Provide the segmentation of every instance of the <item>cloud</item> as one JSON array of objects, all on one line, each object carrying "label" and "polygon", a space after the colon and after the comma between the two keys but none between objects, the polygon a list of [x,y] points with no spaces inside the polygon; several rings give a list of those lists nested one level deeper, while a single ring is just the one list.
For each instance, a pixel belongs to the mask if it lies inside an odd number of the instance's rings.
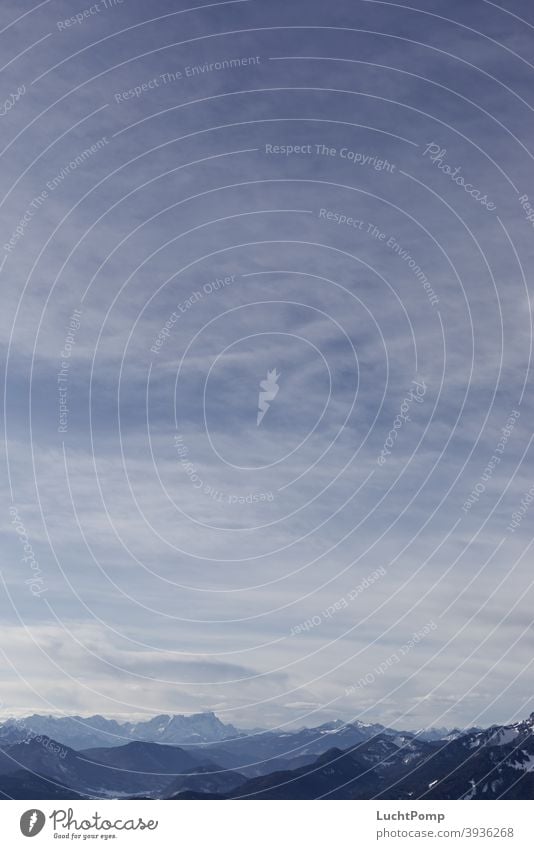
[{"label": "cloud", "polygon": [[[28,13],[9,29],[12,61],[5,70],[5,91],[26,90],[4,117],[6,188],[0,205],[2,301],[0,347],[6,359],[6,471],[2,492],[18,509],[48,589],[38,598],[28,590],[29,567],[8,513],[1,517],[9,669],[4,673],[5,709],[20,712],[30,706],[121,715],[214,708],[242,726],[360,716],[401,726],[504,720],[526,702],[529,647],[528,519],[506,530],[530,486],[530,301],[525,278],[533,256],[531,230],[517,196],[534,198],[528,149],[529,31],[505,10],[480,2],[438,4],[432,13],[367,2],[356,20],[353,4],[232,3],[191,11],[164,6],[157,15],[135,0],[63,29],[56,25],[73,11],[63,2]],[[259,383],[272,368],[280,372],[279,390],[259,428],[256,423]],[[430,620],[440,627],[384,673],[373,673]],[[258,54],[260,62],[186,75],[185,67]],[[345,606],[343,602],[366,576],[382,565],[387,574]],[[424,398],[407,402],[414,380],[425,382]],[[376,680],[347,697],[347,690],[370,671]],[[317,617],[321,622],[291,637],[291,629]],[[9,1],[4,17],[13,22],[22,12]],[[432,142],[446,152],[432,161],[427,148]],[[102,137],[107,143],[72,167]],[[480,491],[468,511],[461,508],[477,486]],[[479,485],[496,451],[500,461]],[[46,185],[61,172],[65,175],[53,190]],[[486,192],[496,212],[479,203]]]}]

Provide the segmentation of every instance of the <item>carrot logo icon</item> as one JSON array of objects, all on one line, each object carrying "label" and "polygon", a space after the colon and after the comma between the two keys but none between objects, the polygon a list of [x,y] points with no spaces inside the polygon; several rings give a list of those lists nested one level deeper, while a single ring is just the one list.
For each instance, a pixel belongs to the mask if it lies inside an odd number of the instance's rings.
[{"label": "carrot logo icon", "polygon": [[266,413],[270,406],[270,402],[272,402],[278,393],[279,387],[277,382],[280,376],[280,374],[274,369],[267,372],[267,379],[260,381],[260,388],[258,404],[257,422],[257,426],[260,425]]}]

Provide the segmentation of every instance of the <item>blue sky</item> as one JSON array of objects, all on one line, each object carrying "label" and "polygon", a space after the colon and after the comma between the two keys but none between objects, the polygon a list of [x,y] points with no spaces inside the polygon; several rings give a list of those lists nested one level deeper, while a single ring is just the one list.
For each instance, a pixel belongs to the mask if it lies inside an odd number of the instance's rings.
[{"label": "blue sky", "polygon": [[[3,3],[0,24],[3,52],[1,271],[0,345],[5,366],[6,438],[2,535],[2,713],[59,712],[124,716],[211,710],[238,725],[312,724],[336,717],[411,727],[501,722],[532,711],[531,519],[531,357],[532,175],[532,10],[527,2],[423,2],[420,9],[387,2],[288,2],[260,0],[189,5],[170,3],[48,3]],[[278,389],[257,426],[260,383],[275,369]]]}]

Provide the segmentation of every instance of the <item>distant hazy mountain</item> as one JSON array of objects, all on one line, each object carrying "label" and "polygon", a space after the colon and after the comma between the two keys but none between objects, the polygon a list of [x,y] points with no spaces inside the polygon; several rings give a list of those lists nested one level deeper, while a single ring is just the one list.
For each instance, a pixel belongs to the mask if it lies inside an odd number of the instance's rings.
[{"label": "distant hazy mountain", "polygon": [[1,724],[0,725],[0,746],[3,746],[22,742],[33,734],[25,725],[23,721],[13,720],[8,720]]},{"label": "distant hazy mountain", "polygon": [[177,715],[170,716],[162,715],[147,721],[134,724],[127,724],[129,738],[178,745],[184,743],[206,743],[224,740],[238,736],[240,732],[233,726],[229,724],[223,724],[213,712],[207,712],[189,716]]},{"label": "distant hazy mountain", "polygon": [[131,741],[153,742],[188,747],[193,751],[207,743],[214,759],[226,768],[244,770],[248,776],[261,775],[276,769],[310,762],[319,754],[335,746],[346,748],[381,733],[392,734],[398,733],[378,724],[346,723],[338,720],[313,728],[306,728],[295,731],[239,731],[233,725],[223,723],[211,712],[188,716],[178,715],[159,715],[149,720],[136,723],[121,723],[98,715],[87,718],[78,716],[60,717],[33,715],[20,720],[8,720],[0,724],[0,744],[21,742],[31,736],[40,735],[48,737],[76,750],[122,746]]},{"label": "distant hazy mountain", "polygon": [[474,727],[462,730],[460,729],[456,729],[450,730],[446,728],[436,728],[432,727],[425,729],[421,729],[412,733],[420,739],[429,741],[444,740],[450,740],[455,739],[467,733],[473,733],[481,730],[480,728]]},{"label": "distant hazy mountain", "polygon": [[239,734],[233,726],[223,724],[212,712],[188,716],[176,715],[159,715],[149,720],[136,723],[127,722],[123,723],[97,715],[86,718],[78,716],[59,717],[39,715],[35,714],[20,720],[9,719],[0,724],[0,741],[18,742],[32,734],[47,736],[65,745],[78,749],[107,746],[119,746],[131,740],[166,743],[172,745],[178,745],[185,742],[196,743],[219,741],[234,737]]},{"label": "distant hazy mountain", "polygon": [[63,744],[77,749],[100,745],[120,745],[125,742],[123,726],[115,721],[99,716],[84,718],[78,716],[64,717],[45,716],[35,714],[21,719],[10,719],[0,724],[0,743],[6,740],[17,742],[30,736],[41,735],[46,736]]}]

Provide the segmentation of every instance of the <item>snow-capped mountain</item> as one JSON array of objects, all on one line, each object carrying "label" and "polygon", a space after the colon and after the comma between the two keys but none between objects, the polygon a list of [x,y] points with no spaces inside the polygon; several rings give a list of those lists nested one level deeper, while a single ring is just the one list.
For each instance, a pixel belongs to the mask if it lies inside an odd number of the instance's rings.
[{"label": "snow-capped mountain", "polygon": [[456,728],[451,730],[445,727],[431,727],[418,730],[412,733],[420,739],[428,741],[451,740],[455,739],[464,734],[481,730],[480,728],[474,727],[467,729],[460,729]]},{"label": "snow-capped mountain", "polygon": [[179,715],[168,716],[164,715],[157,716],[150,720],[134,724],[127,724],[128,736],[132,739],[171,744],[194,743],[205,743],[225,740],[239,736],[240,732],[232,725],[222,723],[212,711],[189,716]]},{"label": "snow-capped mountain", "polygon": [[[267,731],[239,732],[210,713],[193,716],[159,716],[142,723],[119,723],[99,717],[30,717],[25,720],[10,720],[0,725],[0,795],[16,798],[65,798],[85,797],[180,798],[345,799],[530,799],[534,798],[534,716],[515,723],[440,735],[445,729],[436,729],[439,739],[425,739],[421,733],[401,732],[375,725],[337,721],[293,731]],[[105,743],[78,750],[64,742],[67,736],[104,737]],[[60,740],[42,732],[51,725],[63,735]],[[178,745],[164,741],[187,737],[187,742]],[[153,740],[123,739],[140,735]]]},{"label": "snow-capped mountain", "polygon": [[98,715],[85,718],[80,716],[57,717],[34,714],[23,719],[10,719],[0,724],[0,742],[18,742],[30,736],[44,735],[75,749],[83,749],[101,746],[119,746],[133,740],[178,745],[184,743],[203,743],[221,741],[236,736],[240,733],[231,725],[225,725],[212,712],[187,716],[181,715],[160,715],[146,721],[121,723]]}]

